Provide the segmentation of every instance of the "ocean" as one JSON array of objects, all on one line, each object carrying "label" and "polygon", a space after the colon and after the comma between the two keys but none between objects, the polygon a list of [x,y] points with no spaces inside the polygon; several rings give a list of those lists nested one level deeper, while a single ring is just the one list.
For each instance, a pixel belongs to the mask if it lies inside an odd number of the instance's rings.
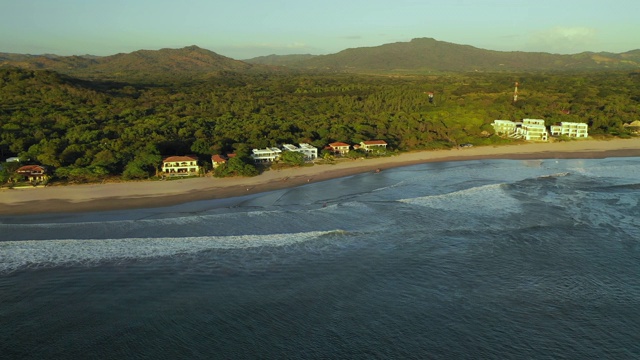
[{"label": "ocean", "polygon": [[433,163],[389,169],[238,198],[195,202],[162,208],[75,214],[50,214],[0,218],[0,359],[389,359],[640,359],[640,157],[598,159],[494,160]]}]

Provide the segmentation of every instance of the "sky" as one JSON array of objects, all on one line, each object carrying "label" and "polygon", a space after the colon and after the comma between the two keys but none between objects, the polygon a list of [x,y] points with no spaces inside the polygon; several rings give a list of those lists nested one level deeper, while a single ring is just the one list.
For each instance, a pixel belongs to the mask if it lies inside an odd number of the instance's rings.
[{"label": "sky", "polygon": [[623,52],[640,48],[640,1],[635,0],[410,0],[112,0],[0,0],[0,52],[31,54],[81,55],[88,54],[101,56],[132,52],[140,49],[181,48],[192,44],[238,60],[268,55],[307,54],[321,55],[335,53],[348,48],[375,46],[425,37],[448,42],[501,51],[537,51],[564,54],[592,51]]}]

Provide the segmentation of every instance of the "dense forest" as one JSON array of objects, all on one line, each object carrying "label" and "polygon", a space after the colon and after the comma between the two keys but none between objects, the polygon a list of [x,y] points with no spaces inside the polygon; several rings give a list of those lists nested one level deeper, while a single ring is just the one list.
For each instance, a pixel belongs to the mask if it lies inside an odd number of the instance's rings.
[{"label": "dense forest", "polygon": [[[623,125],[640,118],[640,72],[538,73],[481,73],[391,76],[342,74],[297,74],[287,73],[255,74],[224,72],[206,77],[178,78],[169,76],[143,79],[132,83],[79,79],[51,71],[0,68],[0,159],[18,155],[25,162],[45,165],[53,169],[57,178],[81,181],[116,175],[126,178],[144,178],[154,174],[164,156],[198,154],[203,164],[208,164],[212,154],[246,153],[252,148],[307,142],[321,149],[334,140],[354,144],[367,139],[385,139],[391,148],[398,151],[455,147],[459,143],[486,144],[509,141],[495,136],[490,123],[495,119],[543,118],[549,125],[561,121],[588,122],[590,135],[630,136]],[[516,81],[520,83],[518,102],[512,102],[513,86]],[[433,104],[428,101],[427,91],[435,94]]]}]

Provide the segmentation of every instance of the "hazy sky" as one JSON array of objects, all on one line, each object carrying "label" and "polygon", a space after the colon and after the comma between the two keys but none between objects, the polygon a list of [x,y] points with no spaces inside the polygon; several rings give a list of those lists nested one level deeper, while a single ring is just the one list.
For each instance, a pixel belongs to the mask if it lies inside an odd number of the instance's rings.
[{"label": "hazy sky", "polygon": [[0,52],[37,54],[48,53],[63,55],[106,55],[143,49],[178,48],[196,45],[235,59],[245,59],[262,55],[303,53],[320,54],[334,53],[348,48],[379,45],[423,37],[495,50],[543,51],[557,53],[575,53],[585,51],[622,52],[640,48],[640,0],[632,0],[395,0],[94,0],[0,0]]}]

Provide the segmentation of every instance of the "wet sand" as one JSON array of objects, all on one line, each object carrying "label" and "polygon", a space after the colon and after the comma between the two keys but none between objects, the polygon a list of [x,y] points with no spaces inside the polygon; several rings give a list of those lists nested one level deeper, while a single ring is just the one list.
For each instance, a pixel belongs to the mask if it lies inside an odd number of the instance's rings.
[{"label": "wet sand", "polygon": [[256,177],[244,178],[224,178],[204,177],[165,181],[145,181],[59,186],[50,186],[39,188],[7,189],[0,190],[0,215],[19,215],[49,213],[83,212],[156,207],[166,206],[200,200],[227,198],[298,186],[310,183],[384,169],[430,162],[461,161],[487,159],[549,159],[574,158],[640,157],[640,138],[628,139],[600,140],[579,140],[566,142],[534,143],[500,146],[474,147],[449,150],[411,152],[383,158],[350,160],[344,159],[332,164],[326,164],[279,170],[269,170]]}]

